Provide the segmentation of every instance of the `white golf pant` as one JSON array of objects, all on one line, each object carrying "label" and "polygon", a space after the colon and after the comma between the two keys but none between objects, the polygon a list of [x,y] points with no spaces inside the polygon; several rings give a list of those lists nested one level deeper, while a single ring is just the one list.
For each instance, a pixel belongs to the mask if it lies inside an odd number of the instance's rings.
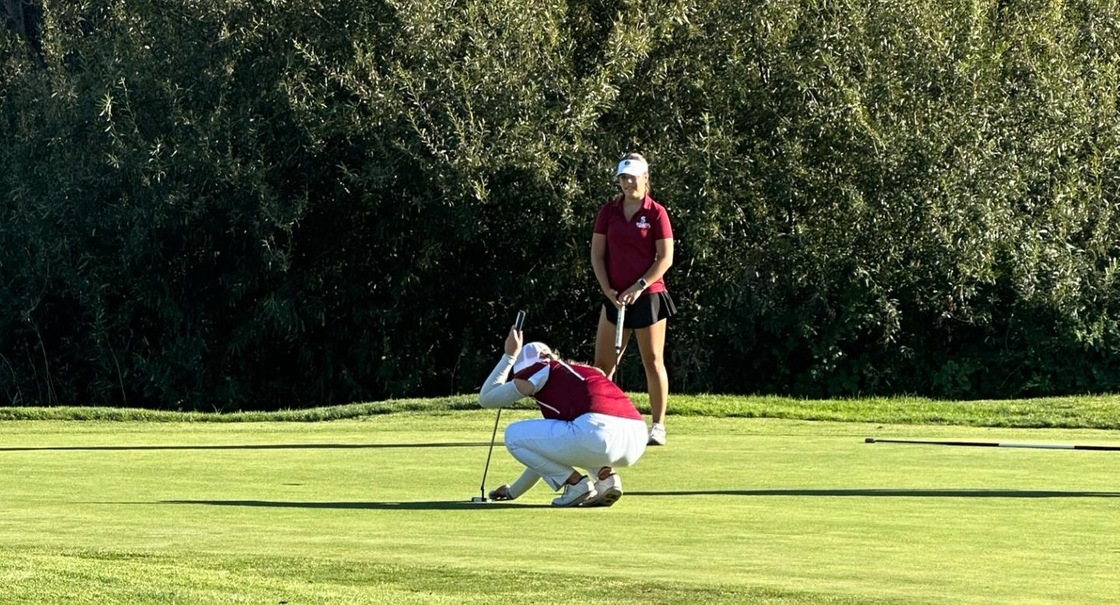
[{"label": "white golf pant", "polygon": [[546,419],[525,420],[512,423],[505,430],[504,443],[514,458],[540,475],[555,491],[560,489],[577,467],[589,470],[594,476],[602,466],[625,467],[633,465],[644,453],[649,438],[644,420],[622,418],[589,412],[580,416],[573,421]]}]

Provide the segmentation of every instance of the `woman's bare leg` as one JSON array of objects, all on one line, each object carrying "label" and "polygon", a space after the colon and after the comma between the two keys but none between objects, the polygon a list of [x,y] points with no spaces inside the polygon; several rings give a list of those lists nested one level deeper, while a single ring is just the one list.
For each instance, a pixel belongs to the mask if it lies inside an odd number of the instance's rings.
[{"label": "woman's bare leg", "polygon": [[635,330],[637,340],[647,381],[647,387],[653,423],[664,424],[669,390],[667,373],[664,361],[664,349],[666,338],[667,320],[663,319],[648,327]]}]

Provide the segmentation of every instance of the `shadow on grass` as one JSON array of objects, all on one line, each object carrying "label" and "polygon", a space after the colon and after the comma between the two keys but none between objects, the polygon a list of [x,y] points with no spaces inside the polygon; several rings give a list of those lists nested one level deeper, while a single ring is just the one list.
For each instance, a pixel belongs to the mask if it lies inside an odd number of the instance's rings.
[{"label": "shadow on grass", "polygon": [[[296,444],[214,444],[192,445],[135,445],[49,446],[22,446],[0,447],[0,452],[55,451],[131,451],[154,450],[267,450],[290,449],[373,449],[418,448],[483,447],[489,446],[491,442],[458,442],[454,443],[423,443],[401,444],[397,443],[379,444],[316,443]],[[505,445],[501,442],[495,442],[495,447]]]},{"label": "shadow on grass", "polygon": [[1115,498],[1120,497],[1120,492],[1038,490],[945,489],[899,489],[860,488],[856,489],[771,489],[749,490],[627,491],[627,496],[645,497],[682,496],[742,496],[755,497],[778,496],[818,497],[906,497],[935,498],[939,497],[964,498]]},{"label": "shadow on grass", "polygon": [[543,504],[519,504],[508,502],[494,502],[478,503],[467,501],[413,501],[391,502],[309,502],[287,501],[245,500],[166,500],[159,503],[164,504],[197,505],[240,507],[284,508],[375,510],[487,510],[513,508],[517,509],[532,508],[554,508]]}]

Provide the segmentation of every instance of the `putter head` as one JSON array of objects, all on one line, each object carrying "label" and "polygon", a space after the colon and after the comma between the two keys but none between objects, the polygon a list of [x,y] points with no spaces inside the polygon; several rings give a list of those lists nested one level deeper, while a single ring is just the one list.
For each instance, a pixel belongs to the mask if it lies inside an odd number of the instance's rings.
[{"label": "putter head", "polygon": [[492,501],[488,498],[480,496],[476,496],[471,498],[471,503],[488,503]]}]

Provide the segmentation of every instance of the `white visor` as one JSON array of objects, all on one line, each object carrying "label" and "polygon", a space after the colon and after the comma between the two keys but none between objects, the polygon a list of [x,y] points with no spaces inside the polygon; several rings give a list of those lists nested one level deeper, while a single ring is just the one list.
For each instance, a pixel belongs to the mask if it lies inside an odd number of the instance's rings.
[{"label": "white visor", "polygon": [[624,174],[631,175],[636,177],[648,173],[648,163],[639,159],[626,159],[621,161],[618,165],[616,176],[620,176]]},{"label": "white visor", "polygon": [[516,374],[533,365],[539,362],[542,355],[546,355],[551,353],[550,347],[540,342],[532,342],[524,345],[516,358],[513,370]]}]

